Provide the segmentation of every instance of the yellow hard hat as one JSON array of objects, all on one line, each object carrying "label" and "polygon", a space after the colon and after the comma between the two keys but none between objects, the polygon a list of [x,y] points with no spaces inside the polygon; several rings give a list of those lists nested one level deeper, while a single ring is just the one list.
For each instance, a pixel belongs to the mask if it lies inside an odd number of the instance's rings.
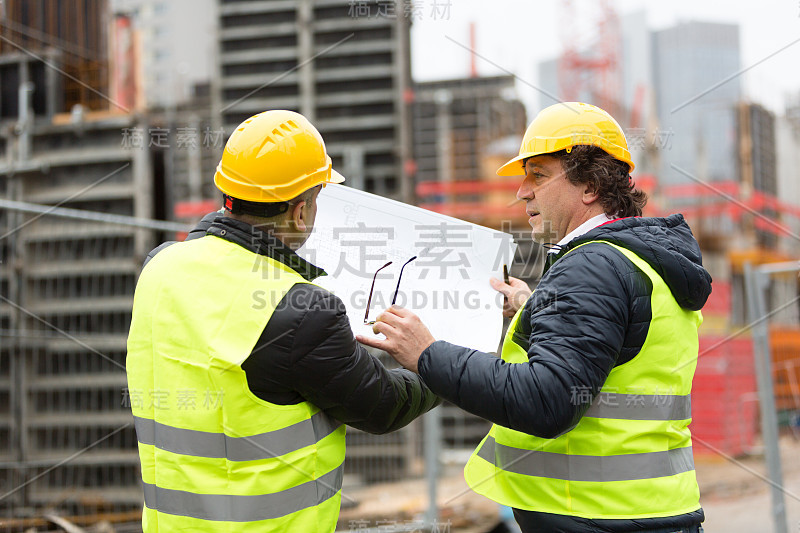
[{"label": "yellow hard hat", "polygon": [[254,115],[240,124],[227,141],[221,160],[217,167],[214,179],[215,184],[224,194],[236,199],[252,202],[285,202],[320,184],[344,182],[344,177],[333,169],[331,159],[327,154],[324,142],[318,130],[301,114],[285,110],[271,110]]},{"label": "yellow hard hat", "polygon": [[499,176],[516,176],[525,174],[521,162],[526,158],[565,150],[569,151],[575,145],[591,145],[601,148],[615,158],[628,164],[632,172],[634,167],[623,130],[610,114],[596,106],[578,102],[566,102],[550,106],[540,111],[525,132],[518,156],[510,160],[497,170]]}]

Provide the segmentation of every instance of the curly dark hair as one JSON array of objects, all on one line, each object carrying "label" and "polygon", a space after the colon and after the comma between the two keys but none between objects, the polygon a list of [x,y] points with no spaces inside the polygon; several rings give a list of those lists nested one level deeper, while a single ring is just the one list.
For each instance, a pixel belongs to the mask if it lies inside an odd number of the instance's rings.
[{"label": "curly dark hair", "polygon": [[640,216],[648,198],[645,192],[635,189],[629,175],[630,170],[628,164],[618,160],[597,146],[578,145],[573,147],[569,153],[565,150],[547,154],[560,160],[568,180],[573,184],[591,184],[599,195],[599,200],[607,215],[621,217]]}]

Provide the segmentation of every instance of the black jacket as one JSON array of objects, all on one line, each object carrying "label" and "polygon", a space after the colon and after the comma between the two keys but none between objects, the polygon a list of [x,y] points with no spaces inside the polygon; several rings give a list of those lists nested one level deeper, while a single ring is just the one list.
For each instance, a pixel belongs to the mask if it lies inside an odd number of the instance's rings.
[{"label": "black jacket", "polygon": [[[258,397],[275,404],[288,405],[308,401],[343,423],[368,432],[378,434],[397,430],[438,404],[439,400],[416,374],[403,369],[389,370],[355,341],[342,300],[317,285],[298,283],[290,289],[275,309],[252,353],[242,364],[250,390]],[[188,236],[187,240],[213,235],[237,244],[253,252],[271,257],[287,265],[309,281],[324,274],[322,270],[307,262],[276,238],[253,227],[215,212],[206,216]],[[146,262],[162,249],[173,243],[164,243],[149,254]]]},{"label": "black jacket", "polygon": [[[677,302],[686,309],[700,310],[711,292],[711,278],[702,266],[700,250],[681,214],[665,218],[627,218],[598,227],[575,239],[547,258],[542,279],[527,303],[512,339],[528,351],[529,365],[511,365],[492,355],[440,341],[433,343],[419,359],[419,373],[436,394],[466,410],[500,425],[544,438],[554,438],[574,427],[591,403],[576,404],[572,392],[589,388],[593,396],[598,393],[613,368],[632,359],[640,350],[647,335],[651,315],[650,298],[652,287],[648,277],[617,250],[604,244],[588,244],[566,255],[575,246],[593,240],[605,240],[633,251],[652,266],[668,285]],[[682,516],[643,520],[592,521],[543,513],[525,513],[545,531],[633,531],[645,524],[650,528],[698,524],[704,519],[701,511]]]}]

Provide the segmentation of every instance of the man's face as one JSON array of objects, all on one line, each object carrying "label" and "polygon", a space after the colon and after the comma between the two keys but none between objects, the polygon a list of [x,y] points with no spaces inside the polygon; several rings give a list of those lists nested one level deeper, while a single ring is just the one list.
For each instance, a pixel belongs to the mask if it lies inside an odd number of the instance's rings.
[{"label": "man's face", "polygon": [[548,155],[530,157],[525,164],[525,178],[517,192],[516,198],[525,202],[533,239],[540,243],[556,243],[583,222],[582,217],[586,211],[586,206],[583,201],[585,185],[573,185],[567,178],[560,160]]}]

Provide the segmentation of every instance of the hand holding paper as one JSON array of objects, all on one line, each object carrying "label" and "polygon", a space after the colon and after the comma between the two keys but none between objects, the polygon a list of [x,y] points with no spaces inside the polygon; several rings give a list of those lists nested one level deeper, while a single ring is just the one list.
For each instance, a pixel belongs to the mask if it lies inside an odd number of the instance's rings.
[{"label": "hand holding paper", "polygon": [[374,333],[386,335],[386,339],[382,339],[360,335],[356,335],[356,340],[366,345],[386,351],[399,363],[404,367],[416,373],[418,372],[418,361],[424,350],[436,340],[417,315],[397,305],[393,305],[379,316],[372,328]]},{"label": "hand holding paper", "polygon": [[490,283],[492,288],[503,294],[506,298],[504,302],[503,311],[503,315],[510,318],[514,316],[518,310],[528,299],[533,293],[525,282],[517,278],[509,277],[508,283],[505,283],[496,278],[490,278]]}]

